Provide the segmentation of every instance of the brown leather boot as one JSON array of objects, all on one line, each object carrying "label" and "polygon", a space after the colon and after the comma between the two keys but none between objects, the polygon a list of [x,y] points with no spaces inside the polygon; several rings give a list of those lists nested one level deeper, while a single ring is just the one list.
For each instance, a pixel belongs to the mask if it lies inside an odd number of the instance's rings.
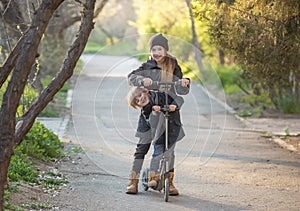
[{"label": "brown leather boot", "polygon": [[155,171],[150,171],[148,175],[149,180],[148,183],[148,187],[156,187],[157,185],[157,180],[156,182],[157,178],[156,173]]},{"label": "brown leather boot", "polygon": [[130,173],[130,177],[128,182],[128,186],[126,188],[126,193],[129,194],[136,194],[138,191],[139,173],[138,175],[137,173],[133,171]]},{"label": "brown leather boot", "polygon": [[174,172],[169,172],[169,174],[170,178],[169,176],[170,182],[169,195],[174,196],[175,196],[179,195],[179,191],[178,190],[174,185],[173,181],[174,177]]}]

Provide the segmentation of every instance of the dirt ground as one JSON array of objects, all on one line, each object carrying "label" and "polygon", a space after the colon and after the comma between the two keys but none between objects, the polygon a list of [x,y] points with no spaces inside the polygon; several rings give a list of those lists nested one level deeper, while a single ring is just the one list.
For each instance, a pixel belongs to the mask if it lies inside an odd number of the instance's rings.
[{"label": "dirt ground", "polygon": [[[281,115],[274,118],[248,118],[244,119],[245,124],[249,127],[259,131],[260,130],[266,133],[269,140],[277,142],[282,147],[287,148],[287,150],[294,151],[294,152],[299,154],[300,146],[300,117],[296,116],[286,115]],[[269,138],[268,135],[272,135]]]},{"label": "dirt ground", "polygon": [[[9,182],[9,187],[13,190],[11,196],[7,202],[13,206],[8,210],[46,210],[54,208],[51,202],[53,198],[59,195],[59,193],[64,186],[62,185],[59,189],[49,188],[44,188],[39,185],[35,185],[25,184],[21,183]],[[56,160],[56,161],[46,163],[34,160],[33,162],[38,168],[42,176],[46,172],[50,172],[57,171],[61,162]]]}]

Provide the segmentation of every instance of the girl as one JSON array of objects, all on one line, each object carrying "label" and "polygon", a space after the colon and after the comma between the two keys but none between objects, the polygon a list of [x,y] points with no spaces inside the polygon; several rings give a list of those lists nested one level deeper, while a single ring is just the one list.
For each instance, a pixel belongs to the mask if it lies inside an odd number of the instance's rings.
[{"label": "girl", "polygon": [[[189,79],[182,79],[182,72],[180,67],[178,64],[176,59],[167,53],[169,49],[168,40],[161,34],[156,34],[150,38],[149,43],[150,54],[151,54],[150,58],[137,69],[131,72],[128,76],[128,83],[132,86],[145,86],[149,90],[160,91],[167,91],[171,96],[175,96],[177,93],[183,95],[187,94],[189,91],[189,86],[190,82]],[[152,138],[151,135],[151,129],[144,117],[142,113],[139,118],[137,131],[135,136],[140,138],[135,150],[133,163],[130,172],[130,176],[127,188],[126,189],[126,193],[131,194],[136,194],[138,191],[138,184],[140,171],[145,157],[150,147]],[[181,78],[181,84],[171,88],[170,90],[162,90],[162,88],[153,84],[153,81],[160,81],[165,82],[176,81]],[[178,191],[174,186],[170,187],[170,195],[178,195]],[[171,182],[173,185],[174,169],[170,169],[170,184]]]}]

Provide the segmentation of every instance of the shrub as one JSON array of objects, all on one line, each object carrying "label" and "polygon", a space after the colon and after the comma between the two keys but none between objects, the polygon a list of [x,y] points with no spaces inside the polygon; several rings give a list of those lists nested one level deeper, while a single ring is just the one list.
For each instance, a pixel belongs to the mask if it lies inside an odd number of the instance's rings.
[{"label": "shrub", "polygon": [[300,99],[297,99],[295,95],[291,94],[287,94],[285,95],[279,99],[279,107],[283,112],[284,113],[300,113]]},{"label": "shrub", "polygon": [[[238,85],[237,82],[238,82],[240,78],[239,74],[240,70],[235,66],[230,66],[218,65],[215,69],[222,83],[224,90],[225,93],[228,94],[236,94],[241,92],[241,90]],[[244,87],[248,86],[247,84],[243,84]]]},{"label": "shrub", "polygon": [[8,173],[8,178],[12,181],[21,181],[33,183],[36,183],[39,175],[38,171],[36,167],[31,164],[33,163],[29,160],[27,155],[23,154],[19,148],[17,148],[14,155],[11,159],[9,168]]},{"label": "shrub", "polygon": [[22,152],[30,156],[41,160],[46,161],[50,160],[52,158],[60,158],[63,154],[63,144],[59,139],[57,135],[56,135],[51,131],[47,129],[44,125],[37,121],[36,121],[31,129],[27,134],[24,139],[22,143],[19,147]]}]

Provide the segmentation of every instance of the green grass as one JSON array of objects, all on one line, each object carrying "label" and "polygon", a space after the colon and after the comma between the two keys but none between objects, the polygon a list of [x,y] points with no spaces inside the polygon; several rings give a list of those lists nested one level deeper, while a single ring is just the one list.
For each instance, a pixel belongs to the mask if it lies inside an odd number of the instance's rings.
[{"label": "green grass", "polygon": [[[13,184],[27,184],[52,191],[57,189],[68,182],[63,174],[62,174],[55,169],[41,171],[35,163],[40,163],[39,159],[44,162],[49,162],[53,158],[57,159],[61,158],[65,155],[63,149],[64,145],[53,132],[44,127],[45,126],[37,121],[26,135],[22,143],[14,149],[14,154],[11,159],[8,174],[9,181],[10,185],[5,189],[5,201],[8,201],[12,194],[20,191],[18,187]],[[45,209],[50,209],[51,206],[44,204],[30,203],[20,206],[5,203],[5,210],[39,209],[37,210]],[[34,201],[34,196],[30,199]]]},{"label": "green grass", "polygon": [[93,42],[88,42],[84,50],[84,53],[88,53],[86,54],[90,53],[90,54],[99,52],[103,47],[104,46],[99,43]]},{"label": "green grass", "polygon": [[300,113],[300,99],[298,99],[292,94],[286,94],[280,99],[279,100],[279,106],[283,113],[298,114]]},{"label": "green grass", "polygon": [[118,40],[113,44],[102,44],[94,42],[88,42],[84,50],[84,53],[87,54],[92,54],[96,53],[106,55],[125,56],[123,55],[130,56],[134,56],[139,54],[140,53],[137,49],[136,51],[136,44],[134,40]]},{"label": "green grass", "polygon": [[[68,82],[66,82],[59,92],[54,96],[54,98],[39,115],[39,117],[59,117],[64,116],[67,111],[66,107],[65,109],[67,95],[67,91],[72,88],[72,85]],[[44,87],[45,87],[51,82],[52,78],[53,77],[49,76],[42,79],[43,88]]]},{"label": "green grass", "polygon": [[[239,77],[239,72],[240,72],[239,68],[235,66],[231,66],[219,65],[215,68],[215,70],[217,74],[220,79],[224,89],[224,92],[227,94],[237,94],[241,92],[241,90],[237,84],[237,82],[240,76]],[[247,86],[247,84],[244,84],[244,86]]]}]

